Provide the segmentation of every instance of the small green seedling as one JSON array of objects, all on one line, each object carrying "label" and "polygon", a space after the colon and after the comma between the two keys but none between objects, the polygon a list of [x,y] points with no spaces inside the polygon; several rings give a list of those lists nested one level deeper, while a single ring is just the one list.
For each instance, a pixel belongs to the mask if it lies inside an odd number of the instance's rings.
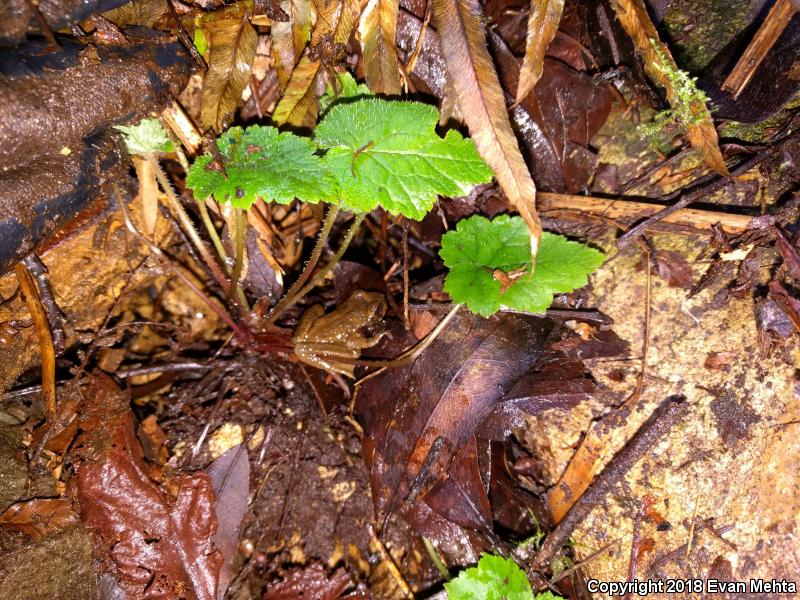
[{"label": "small green seedling", "polygon": [[444,290],[457,302],[465,303],[470,310],[483,316],[489,316],[504,308],[536,313],[544,312],[553,301],[553,294],[569,292],[586,284],[589,275],[603,263],[605,257],[601,252],[546,231],[542,236],[535,270],[532,274],[528,228],[522,218],[502,215],[491,221],[481,216],[473,216],[458,223],[455,231],[450,231],[443,237],[440,255],[449,270],[445,280]]},{"label": "small green seedling", "polygon": [[133,155],[146,156],[153,153],[172,152],[174,147],[166,132],[158,119],[152,118],[142,119],[139,124],[131,126],[116,126],[115,129],[119,130],[123,135],[129,153]]},{"label": "small green seedling", "polygon": [[554,595],[548,591],[534,595],[530,584],[525,574],[513,559],[483,553],[477,566],[463,570],[458,576],[444,585],[449,600],[564,600],[559,596]]}]

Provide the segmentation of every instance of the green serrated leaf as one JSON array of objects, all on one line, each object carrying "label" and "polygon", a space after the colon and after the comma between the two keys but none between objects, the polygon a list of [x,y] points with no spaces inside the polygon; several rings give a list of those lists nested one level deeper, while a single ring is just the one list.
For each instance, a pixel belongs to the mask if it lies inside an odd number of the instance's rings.
[{"label": "green serrated leaf", "polygon": [[462,571],[459,576],[444,585],[449,600],[533,600],[533,594],[531,586],[525,574],[513,560],[487,554],[483,554],[479,561],[478,566]]},{"label": "green serrated leaf", "polygon": [[316,129],[315,137],[320,147],[328,150],[325,161],[339,188],[339,196],[347,207],[358,211],[367,212],[379,206],[392,213],[420,220],[432,208],[438,195],[453,197],[467,194],[474,185],[490,181],[493,173],[478,154],[472,141],[451,130],[443,139],[434,132],[439,117],[437,110],[426,104],[366,98],[333,106]]},{"label": "green serrated leaf", "polygon": [[349,72],[345,71],[338,74],[338,92],[329,81],[325,94],[319,98],[319,112],[323,116],[331,106],[342,101],[352,101],[353,99],[372,96],[373,94],[365,84],[359,84]]},{"label": "green serrated leaf", "polygon": [[280,133],[276,128],[255,125],[244,129],[234,126],[218,138],[217,143],[224,162],[225,171],[213,164],[211,155],[199,157],[190,168],[187,178],[187,184],[198,198],[214,197],[219,202],[229,201],[236,207],[247,208],[259,198],[288,205],[295,198],[306,202],[335,201],[335,196],[331,179],[326,172],[322,161],[315,153],[315,146],[311,140],[288,133]]},{"label": "green serrated leaf", "polygon": [[[502,307],[534,313],[544,312],[553,301],[553,294],[567,292],[587,284],[588,276],[604,262],[604,255],[598,251],[558,235],[545,232],[542,237],[534,274],[530,273],[529,231],[522,218],[503,215],[491,221],[481,216],[474,216],[459,222],[455,231],[443,235],[440,255],[449,269],[443,288],[455,302],[465,303],[470,310],[485,317],[492,315]],[[510,284],[503,292],[503,276],[497,276],[496,271],[504,273]]]},{"label": "green serrated leaf", "polygon": [[175,149],[160,121],[155,118],[148,118],[142,120],[138,125],[128,126],[121,125],[113,127],[122,132],[129,154],[143,156],[151,153],[160,152],[170,152]]},{"label": "green serrated leaf", "polygon": [[535,595],[535,600],[566,600],[562,596],[556,595],[549,591],[540,592]]}]

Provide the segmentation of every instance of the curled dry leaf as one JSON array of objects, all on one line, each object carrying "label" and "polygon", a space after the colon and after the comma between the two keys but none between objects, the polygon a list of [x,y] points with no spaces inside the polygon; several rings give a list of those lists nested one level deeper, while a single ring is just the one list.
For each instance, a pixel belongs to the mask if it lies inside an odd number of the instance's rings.
[{"label": "curled dry leaf", "polygon": [[369,0],[361,16],[359,27],[359,33],[361,38],[362,50],[366,83],[372,92],[390,95],[399,95],[401,90],[400,85],[400,67],[395,46],[395,41],[399,4],[399,0]]},{"label": "curled dry leaf", "polygon": [[332,67],[351,35],[360,12],[360,0],[344,0],[340,2],[332,0],[318,0],[316,5],[317,15],[316,25],[313,31],[310,45],[292,73],[284,93],[273,114],[273,120],[279,125],[289,124],[298,127],[313,127],[318,116],[317,84],[320,73],[324,73],[323,67]]},{"label": "curled dry leaf", "polygon": [[52,499],[34,499],[29,501],[13,504],[0,515],[0,527],[11,530],[20,532],[30,536],[34,539],[39,539],[78,523],[78,516],[73,510],[71,502],[66,498],[56,498]]},{"label": "curled dry leaf", "polygon": [[441,47],[462,114],[480,154],[492,169],[507,198],[525,220],[530,230],[531,252],[534,259],[537,253],[542,229],[535,208],[536,188],[521,153],[509,121],[504,94],[487,48],[480,6],[477,0],[433,0],[433,19],[441,40]]},{"label": "curled dry leaf", "polygon": [[404,505],[409,506],[446,475],[454,457],[470,439],[475,429],[501,400],[514,383],[535,362],[552,326],[551,320],[503,313],[485,320],[462,310],[424,353],[412,364],[386,371],[362,384],[357,391],[356,411],[365,426],[364,451],[370,474],[376,511],[380,519]]},{"label": "curled dry leaf", "polygon": [[542,76],[545,54],[548,46],[557,33],[564,7],[564,0],[531,0],[528,24],[525,53],[516,94],[516,103],[521,102],[530,92]]},{"label": "curled dry leaf", "polygon": [[314,22],[315,12],[314,6],[311,0],[285,0],[281,4],[281,9],[289,15],[289,21],[274,22],[269,30],[272,41],[272,54],[274,59],[277,76],[281,88],[285,89],[297,62],[311,37],[311,30]]},{"label": "curled dry leaf", "polygon": [[204,78],[201,102],[201,123],[204,128],[213,128],[220,132],[224,127],[226,119],[234,112],[241,100],[242,93],[249,80],[258,42],[258,36],[254,28],[250,25],[246,8],[239,3],[225,10],[214,14],[214,18],[204,19],[201,25],[208,44],[208,70]]},{"label": "curled dry leaf", "polygon": [[[677,106],[681,90],[677,89],[669,77],[669,73],[677,73],[679,69],[667,46],[662,42],[642,0],[612,0],[613,7],[621,24],[633,41],[636,48],[642,57],[647,75],[657,83],[665,88],[667,100],[672,107]],[[694,98],[689,107],[692,117],[691,122],[685,123],[687,135],[691,144],[710,168],[720,174],[726,176],[730,176],[719,147],[717,133],[710,113],[704,101]]]}]

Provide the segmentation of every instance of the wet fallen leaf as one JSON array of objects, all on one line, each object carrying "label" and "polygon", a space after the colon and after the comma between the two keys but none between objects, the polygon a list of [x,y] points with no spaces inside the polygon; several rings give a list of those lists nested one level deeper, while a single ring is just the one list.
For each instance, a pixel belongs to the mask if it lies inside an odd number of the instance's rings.
[{"label": "wet fallen leaf", "polygon": [[206,129],[211,128],[222,131],[229,116],[234,112],[241,100],[242,93],[249,81],[258,41],[258,34],[249,22],[246,6],[241,4],[236,4],[227,9],[213,14],[213,18],[209,17],[203,19],[201,25],[208,43],[208,53],[207,57],[208,69],[204,78],[201,102],[201,125]]},{"label": "wet fallen leaf", "polygon": [[[665,88],[667,100],[673,108],[680,100],[679,95],[683,90],[676,89],[668,74],[680,71],[668,47],[662,42],[642,0],[613,0],[612,4],[620,22],[633,41],[636,48],[642,57],[647,74],[656,82]],[[691,144],[710,168],[721,175],[730,176],[719,148],[718,137],[710,112],[704,102],[693,98],[690,108],[692,115],[691,122],[685,123],[688,138]]]},{"label": "wet fallen leaf", "polygon": [[399,0],[369,0],[361,16],[358,30],[361,38],[363,60],[366,83],[372,92],[389,95],[400,95],[400,67],[395,46],[396,29],[399,6]]},{"label": "wet fallen leaf", "polygon": [[676,287],[690,289],[693,283],[693,276],[691,267],[684,255],[678,252],[666,250],[663,250],[656,253],[655,259],[658,275],[666,281],[670,287]]},{"label": "wet fallen leaf", "polygon": [[525,220],[530,230],[532,256],[536,256],[542,229],[535,208],[536,188],[521,153],[509,121],[504,94],[487,48],[485,30],[481,20],[481,9],[477,0],[433,0],[433,19],[440,37],[442,52],[456,92],[459,107],[479,152],[492,169],[508,200]]},{"label": "wet fallen leaf", "polygon": [[345,0],[341,2],[317,0],[317,19],[309,46],[293,71],[284,93],[273,114],[273,120],[280,125],[286,124],[301,127],[314,127],[318,114],[317,83],[319,74],[324,72],[324,68],[332,67],[338,60],[344,46],[348,42],[360,13],[360,4],[358,0]]},{"label": "wet fallen leaf", "polygon": [[365,430],[364,451],[371,478],[374,502],[379,519],[422,496],[445,475],[454,456],[470,439],[475,429],[499,402],[514,383],[535,361],[552,326],[552,322],[534,317],[503,314],[487,319],[482,319],[462,311],[413,364],[387,371],[365,382],[357,391],[356,412],[363,422]]},{"label": "wet fallen leaf", "polygon": [[250,470],[247,448],[243,444],[232,448],[213,462],[205,471],[210,477],[216,498],[215,513],[218,525],[217,530],[213,537],[214,546],[222,553],[223,559],[217,591],[218,599],[222,600],[230,582],[240,534],[242,521],[248,506]]},{"label": "wet fallen leaf", "polygon": [[136,437],[132,415],[123,393],[108,379],[97,376],[85,392],[86,402],[82,412],[82,435],[77,442],[78,452],[84,459],[77,470],[77,495],[81,505],[81,519],[86,526],[95,531],[101,547],[111,547],[112,573],[132,598],[168,598],[176,595],[201,600],[217,600],[218,580],[223,560],[222,554],[214,548],[213,537],[218,525],[214,509],[215,499],[210,478],[205,472],[183,477],[176,482],[179,490],[173,503],[146,474],[142,449]]},{"label": "wet fallen leaf", "polygon": [[795,280],[800,282],[800,253],[795,245],[790,242],[780,229],[775,228],[776,246],[782,257],[784,262],[784,266],[789,275]]},{"label": "wet fallen leaf", "polygon": [[800,332],[800,300],[794,298],[784,286],[778,280],[774,280],[769,283],[769,297],[777,303],[783,311],[789,318],[798,332]]},{"label": "wet fallen leaf", "polygon": [[78,523],[78,516],[73,510],[71,501],[66,498],[57,498],[53,499],[34,499],[29,501],[13,504],[0,515],[0,528],[21,532],[35,539],[39,539]]},{"label": "wet fallen leaf", "polygon": [[460,526],[488,533],[492,532],[492,510],[479,466],[478,457],[478,444],[474,434],[454,457],[445,478],[434,485],[422,499],[432,509],[447,520]]},{"label": "wet fallen leaf", "polygon": [[516,103],[520,102],[528,95],[542,75],[545,54],[548,46],[555,36],[560,22],[564,7],[564,0],[531,0],[529,14],[525,54],[521,70],[519,83],[516,93]]},{"label": "wet fallen leaf", "polygon": [[[313,598],[317,600],[336,600],[343,597],[344,592],[353,585],[350,576],[341,568],[337,570],[329,577],[324,568],[319,563],[315,563],[303,569],[294,569],[285,575],[282,581],[269,586],[261,600],[303,600],[307,598]],[[350,598],[360,598],[361,594],[346,596]]]}]

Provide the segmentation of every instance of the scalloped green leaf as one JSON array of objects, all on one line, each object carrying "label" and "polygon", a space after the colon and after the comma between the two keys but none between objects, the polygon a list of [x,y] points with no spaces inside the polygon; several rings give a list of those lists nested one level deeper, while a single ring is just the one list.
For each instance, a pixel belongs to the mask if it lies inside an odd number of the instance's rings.
[{"label": "scalloped green leaf", "polygon": [[477,566],[463,570],[457,577],[444,585],[449,600],[534,600],[532,588],[524,572],[513,559],[487,554],[483,554],[479,561]]},{"label": "scalloped green leaf", "polygon": [[[445,280],[444,289],[455,302],[465,303],[470,310],[485,317],[492,315],[502,308],[506,308],[534,313],[544,312],[552,303],[554,294],[568,292],[587,284],[589,275],[603,263],[605,256],[599,251],[561,236],[545,232],[542,237],[534,274],[530,273],[531,263],[528,228],[521,217],[502,215],[491,221],[481,216],[474,216],[459,222],[456,228],[443,236],[440,254],[449,270]],[[512,283],[503,291],[504,275]]]},{"label": "scalloped green leaf", "polygon": [[173,151],[174,147],[160,121],[155,118],[146,118],[141,120],[139,124],[130,126],[122,125],[113,127],[123,134],[123,135],[129,154],[143,156],[152,153]]},{"label": "scalloped green leaf", "polygon": [[247,128],[233,127],[219,137],[217,142],[224,164],[225,172],[215,163],[210,155],[199,157],[190,168],[187,178],[187,185],[198,198],[214,197],[219,202],[229,201],[238,208],[249,208],[258,198],[283,204],[287,204],[296,198],[305,202],[336,201],[333,181],[320,157],[315,154],[316,147],[311,140],[287,132],[281,133],[274,127],[253,125]]},{"label": "scalloped green leaf", "polygon": [[422,219],[433,206],[438,195],[453,197],[467,194],[474,185],[490,181],[493,173],[477,152],[474,143],[451,129],[443,139],[437,135],[438,112],[434,107],[421,103],[385,100],[377,98],[366,98],[333,105],[315,131],[315,138],[320,147],[327,150],[324,159],[337,185],[342,203],[352,210],[367,212],[379,206],[394,214],[401,214],[414,219]]}]

